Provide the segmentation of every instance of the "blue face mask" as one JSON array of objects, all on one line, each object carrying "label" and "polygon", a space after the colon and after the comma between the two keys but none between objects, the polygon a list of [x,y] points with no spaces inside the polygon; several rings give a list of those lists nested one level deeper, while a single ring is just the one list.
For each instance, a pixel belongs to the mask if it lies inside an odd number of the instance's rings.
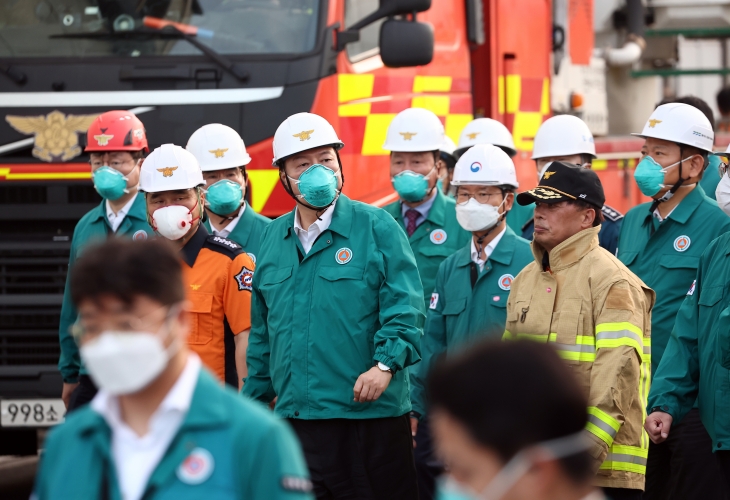
[{"label": "blue face mask", "polygon": [[431,173],[425,175],[419,174],[409,170],[404,170],[392,178],[392,185],[402,200],[409,202],[418,202],[424,199],[429,192],[428,181],[428,177]]},{"label": "blue face mask", "polygon": [[93,172],[92,177],[95,189],[105,199],[114,201],[122,197],[124,194],[129,192],[127,188],[127,178],[120,172],[108,166],[102,166]]},{"label": "blue face mask", "polygon": [[315,208],[323,208],[328,206],[334,201],[337,194],[337,176],[340,175],[324,165],[318,164],[313,164],[302,173],[297,180],[287,176],[290,181],[298,185],[301,194],[295,196]]},{"label": "blue face mask", "polygon": [[217,182],[208,187],[206,191],[206,204],[213,213],[223,216],[230,214],[238,210],[241,206],[243,197],[242,186],[237,183],[230,180],[225,179]]},{"label": "blue face mask", "polygon": [[648,197],[654,197],[661,189],[665,187],[664,180],[665,174],[668,169],[680,164],[682,160],[666,167],[663,167],[659,164],[650,156],[646,155],[642,159],[637,166],[634,173],[634,178],[641,192]]}]

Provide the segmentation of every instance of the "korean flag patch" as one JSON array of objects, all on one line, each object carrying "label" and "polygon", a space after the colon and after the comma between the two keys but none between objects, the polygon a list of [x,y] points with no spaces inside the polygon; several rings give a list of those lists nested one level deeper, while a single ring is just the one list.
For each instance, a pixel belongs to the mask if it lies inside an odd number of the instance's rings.
[{"label": "korean flag patch", "polygon": [[430,300],[430,304],[429,308],[432,309],[436,309],[438,302],[439,298],[439,294],[437,293],[432,293],[431,299]]},{"label": "korean flag patch", "polygon": [[694,294],[696,286],[696,280],[694,280],[686,295],[688,296],[692,296]]},{"label": "korean flag patch", "polygon": [[252,291],[252,283],[254,272],[244,266],[238,274],[234,276],[235,279],[238,286],[238,291]]}]

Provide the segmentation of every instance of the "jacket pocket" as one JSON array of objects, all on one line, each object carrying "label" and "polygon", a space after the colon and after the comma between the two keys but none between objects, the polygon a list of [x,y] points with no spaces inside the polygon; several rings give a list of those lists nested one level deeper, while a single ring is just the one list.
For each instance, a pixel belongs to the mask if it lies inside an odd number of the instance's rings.
[{"label": "jacket pocket", "polygon": [[336,266],[338,267],[329,266],[320,268],[319,276],[330,282],[336,282],[340,280],[349,280],[347,279],[361,280],[363,276],[364,268],[345,266]]},{"label": "jacket pocket", "polygon": [[583,341],[588,339],[583,339],[583,318],[581,310],[583,299],[579,298],[569,298],[563,300],[560,307],[560,314],[557,322],[556,335],[556,347],[560,356],[567,364],[576,364],[580,362],[586,350],[590,350],[591,345],[584,345]]},{"label": "jacket pocket", "polygon": [[289,266],[269,272],[262,273],[258,287],[259,291],[270,309],[273,304],[290,304],[291,298],[287,296],[288,289],[292,287],[285,286],[291,277],[293,270],[293,266]]},{"label": "jacket pocket", "polygon": [[632,265],[638,255],[638,252],[628,252],[620,251],[620,247],[619,249],[619,257],[618,257],[621,262],[628,267],[628,266]]},{"label": "jacket pocket", "polygon": [[417,252],[427,257],[441,257],[445,258],[449,256],[454,253],[454,249],[450,244],[445,243],[440,245],[434,244],[430,244],[422,245],[418,248]]},{"label": "jacket pocket", "polygon": [[700,295],[698,301],[698,305],[703,306],[712,307],[723,298],[724,285],[719,285],[717,286],[708,286],[702,287],[699,291]]},{"label": "jacket pocket", "polygon": [[662,255],[659,260],[659,266],[670,269],[691,269],[696,270],[699,266],[699,257],[693,256],[681,256],[669,254],[667,255]]},{"label": "jacket pocket", "polygon": [[726,369],[730,369],[730,308],[725,308],[720,314],[714,327],[715,345],[719,363]]},{"label": "jacket pocket", "polygon": [[452,300],[446,303],[442,311],[442,315],[447,316],[453,316],[461,314],[465,309],[467,300],[464,298]]},{"label": "jacket pocket", "polygon": [[193,315],[192,327],[188,340],[189,345],[202,345],[207,344],[213,339],[213,325],[212,310],[213,294],[204,292],[192,292],[188,294],[188,299],[192,304],[191,311]]}]

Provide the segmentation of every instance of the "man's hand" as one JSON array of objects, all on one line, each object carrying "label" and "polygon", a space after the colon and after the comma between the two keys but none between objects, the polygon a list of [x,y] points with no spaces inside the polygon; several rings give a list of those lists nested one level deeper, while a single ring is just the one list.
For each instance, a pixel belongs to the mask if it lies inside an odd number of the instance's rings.
[{"label": "man's hand", "polygon": [[68,409],[72,392],[78,387],[79,383],[63,383],[62,394],[62,399],[65,405],[66,409]]},{"label": "man's hand", "polygon": [[668,438],[673,420],[673,418],[670,414],[659,411],[656,411],[647,416],[644,427],[652,441],[656,444],[659,444],[663,442]]},{"label": "man's hand", "polygon": [[418,424],[418,419],[414,417],[410,417],[411,430],[413,441],[413,447],[416,448],[416,443],[415,438],[417,434]]},{"label": "man's hand", "polygon": [[374,367],[369,370],[358,377],[354,387],[354,401],[362,403],[376,401],[387,388],[392,378],[392,373],[381,371],[378,367]]}]

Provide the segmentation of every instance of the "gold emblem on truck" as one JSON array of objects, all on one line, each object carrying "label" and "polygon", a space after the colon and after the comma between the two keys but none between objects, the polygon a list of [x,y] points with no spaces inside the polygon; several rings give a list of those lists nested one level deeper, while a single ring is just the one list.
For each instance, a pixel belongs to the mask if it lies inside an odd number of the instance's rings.
[{"label": "gold emblem on truck", "polygon": [[6,120],[14,129],[23,134],[34,135],[34,146],[32,152],[33,156],[46,162],[59,161],[68,161],[81,154],[82,150],[78,142],[78,133],[86,133],[90,125],[98,115],[66,115],[56,109],[45,116],[21,116],[7,115]]}]

